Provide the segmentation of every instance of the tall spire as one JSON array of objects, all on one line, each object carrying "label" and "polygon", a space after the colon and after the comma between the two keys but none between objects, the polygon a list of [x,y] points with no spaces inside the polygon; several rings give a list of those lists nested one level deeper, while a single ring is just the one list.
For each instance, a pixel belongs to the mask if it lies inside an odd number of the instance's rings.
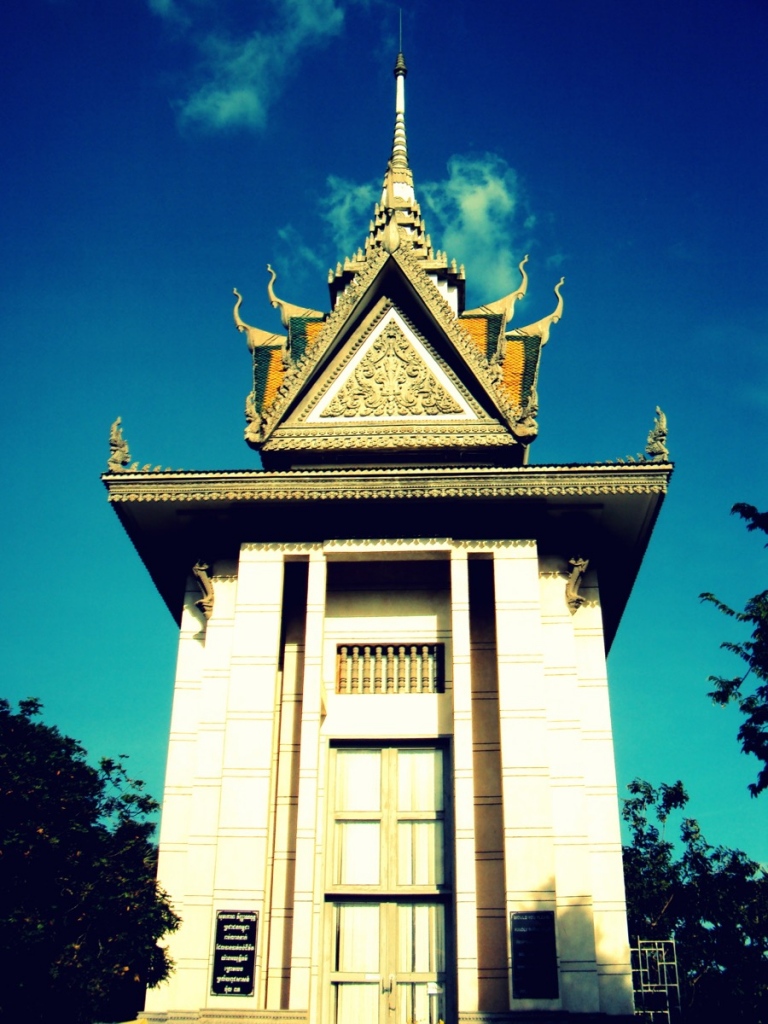
[{"label": "tall spire", "polygon": [[456,283],[461,295],[460,304],[463,309],[464,268],[457,268],[455,261],[448,261],[446,253],[433,250],[430,238],[426,231],[419,204],[416,200],[412,173],[408,159],[405,123],[405,82],[407,68],[402,50],[397,55],[394,70],[396,84],[395,105],[395,122],[392,148],[384,178],[380,202],[375,204],[374,213],[364,247],[329,271],[328,281],[331,293],[331,303],[335,306],[337,297],[371,257],[383,251],[390,253],[402,248],[421,261],[424,268]]},{"label": "tall spire", "polygon": [[408,162],[405,120],[405,79],[407,75],[407,69],[403,53],[399,52],[394,69],[396,84],[395,123],[392,150],[384,180],[381,205],[386,209],[410,207],[415,201],[412,173]]}]

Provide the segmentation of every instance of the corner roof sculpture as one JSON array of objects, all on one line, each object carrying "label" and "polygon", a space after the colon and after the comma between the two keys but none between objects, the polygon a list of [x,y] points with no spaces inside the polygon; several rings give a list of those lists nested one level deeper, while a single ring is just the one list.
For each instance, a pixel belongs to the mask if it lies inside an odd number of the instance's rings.
[{"label": "corner roof sculpture", "polygon": [[273,307],[279,308],[285,336],[245,325],[238,314],[242,299],[235,289],[234,324],[245,335],[253,360],[253,387],[246,400],[246,442],[261,453],[265,468],[288,468],[297,464],[414,463],[521,465],[527,463],[527,447],[538,434],[536,389],[541,351],[563,310],[562,279],[555,287],[557,302],[554,312],[525,327],[507,330],[517,302],[527,291],[526,256],[520,264],[521,283],[510,295],[470,311],[464,309],[465,271],[442,251],[433,249],[416,197],[408,156],[405,123],[405,60],[400,52],[395,65],[395,123],[391,153],[364,247],[329,272],[331,312],[327,314],[278,299],[273,291],[277,273],[269,266],[268,296]]}]

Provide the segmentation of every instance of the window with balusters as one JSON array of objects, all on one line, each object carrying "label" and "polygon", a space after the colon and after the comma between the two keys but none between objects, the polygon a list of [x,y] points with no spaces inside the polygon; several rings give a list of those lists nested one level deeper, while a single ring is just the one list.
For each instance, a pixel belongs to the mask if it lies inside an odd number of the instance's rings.
[{"label": "window with balusters", "polygon": [[356,643],[337,646],[336,693],[344,694],[444,693],[444,645],[440,643],[424,644],[402,643]]}]

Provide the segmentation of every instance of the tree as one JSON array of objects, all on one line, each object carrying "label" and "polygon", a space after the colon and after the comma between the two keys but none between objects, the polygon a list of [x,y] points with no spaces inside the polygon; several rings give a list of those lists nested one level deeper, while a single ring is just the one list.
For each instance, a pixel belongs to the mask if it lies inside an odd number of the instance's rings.
[{"label": "tree", "polygon": [[681,781],[655,788],[646,781],[636,779],[629,787],[631,797],[624,802],[623,816],[630,829],[632,843],[623,849],[630,939],[675,939],[680,976],[683,1020],[704,1024],[726,1021],[747,1024],[768,1024],[768,873],[742,851],[709,845],[695,820],[683,816],[677,844],[665,834],[671,812],[683,810],[689,799]]},{"label": "tree", "polygon": [[156,852],[151,840],[155,825],[148,819],[159,807],[140,782],[129,778],[121,760],[102,760],[98,769],[88,765],[83,746],[54,727],[35,720],[42,708],[38,700],[21,701],[15,713],[7,700],[0,700],[0,958],[4,979],[0,989],[0,1020],[58,1021],[64,1024],[131,1019],[142,1006],[144,986],[154,986],[169,975],[173,964],[157,940],[180,923],[155,878]]},{"label": "tree", "polygon": [[[753,798],[768,787],[768,589],[747,600],[744,611],[736,611],[719,600],[712,593],[701,593],[700,598],[704,601],[711,603],[726,615],[753,628],[750,639],[740,642],[725,641],[721,647],[737,655],[747,666],[746,671],[731,678],[710,675],[709,681],[715,685],[709,696],[722,707],[734,701],[745,718],[738,731],[738,738],[745,753],[755,755],[763,766],[759,771],[756,781],[748,786]],[[759,530],[768,535],[768,512],[759,513],[754,506],[738,503],[730,511],[746,520],[748,531]],[[754,684],[750,691],[748,682],[751,678]]]}]

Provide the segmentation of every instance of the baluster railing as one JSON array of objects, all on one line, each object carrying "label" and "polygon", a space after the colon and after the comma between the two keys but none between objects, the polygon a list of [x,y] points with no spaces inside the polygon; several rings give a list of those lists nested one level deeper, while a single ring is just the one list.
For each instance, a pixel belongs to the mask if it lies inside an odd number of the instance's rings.
[{"label": "baluster railing", "polygon": [[443,661],[443,644],[437,644],[355,644],[357,645],[338,645],[336,659],[336,692],[348,694],[401,693],[434,693],[443,691],[442,665]]}]

